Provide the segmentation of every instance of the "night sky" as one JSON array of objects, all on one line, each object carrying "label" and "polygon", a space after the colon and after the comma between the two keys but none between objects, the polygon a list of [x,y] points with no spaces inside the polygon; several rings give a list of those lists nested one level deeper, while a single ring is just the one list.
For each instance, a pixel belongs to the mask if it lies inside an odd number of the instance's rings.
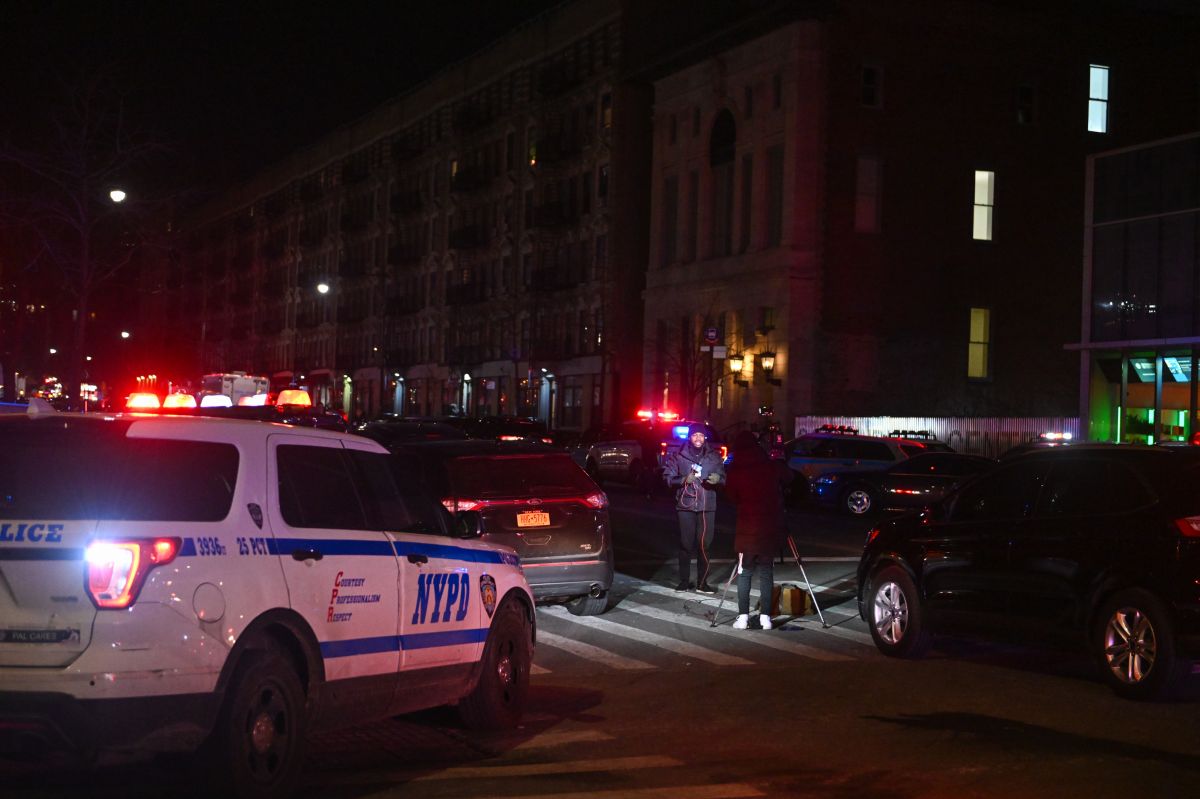
[{"label": "night sky", "polygon": [[470,54],[528,18],[557,4],[557,0],[446,0],[424,6],[409,2],[343,2],[323,4],[300,2],[70,2],[38,0],[6,0],[0,34],[0,138],[27,143],[37,138],[60,87],[99,71],[111,75],[143,128],[171,147],[172,156],[158,166],[163,187],[197,189],[200,196],[251,174],[435,73],[438,69]]}]

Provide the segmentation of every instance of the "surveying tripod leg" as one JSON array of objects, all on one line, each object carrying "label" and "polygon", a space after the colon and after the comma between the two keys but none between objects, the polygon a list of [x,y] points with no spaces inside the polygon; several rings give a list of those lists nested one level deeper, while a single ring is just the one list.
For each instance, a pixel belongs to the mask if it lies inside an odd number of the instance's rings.
[{"label": "surveying tripod leg", "polygon": [[716,627],[717,625],[720,611],[729,589],[735,576],[740,573],[742,566],[742,554],[739,552],[737,564],[734,567],[727,582],[724,587],[722,593],[718,606],[714,614],[710,627]]},{"label": "surveying tripod leg", "polygon": [[827,630],[830,626],[825,620],[814,590],[799,555],[794,539],[789,535],[786,539],[803,578],[807,586],[815,608],[816,609],[823,628]]}]

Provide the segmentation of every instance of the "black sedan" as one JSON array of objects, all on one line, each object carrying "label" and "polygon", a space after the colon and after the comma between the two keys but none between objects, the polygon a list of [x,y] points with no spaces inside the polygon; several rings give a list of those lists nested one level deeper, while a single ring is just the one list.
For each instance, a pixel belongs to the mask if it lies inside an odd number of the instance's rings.
[{"label": "black sedan", "polygon": [[858,568],[859,608],[879,651],[896,657],[916,657],[928,646],[932,632],[967,621],[976,629],[1038,637],[1050,632],[1085,644],[1107,683],[1121,696],[1140,700],[1168,695],[1189,671],[1189,656],[1200,651],[1200,450],[1078,444],[1020,455],[963,486],[959,491],[924,512],[890,520],[871,530]]},{"label": "black sedan", "polygon": [[814,481],[811,495],[814,502],[860,516],[879,510],[919,510],[943,498],[946,494],[968,478],[993,468],[997,462],[981,456],[938,452],[917,455],[881,468],[864,471],[833,471],[820,475]]}]

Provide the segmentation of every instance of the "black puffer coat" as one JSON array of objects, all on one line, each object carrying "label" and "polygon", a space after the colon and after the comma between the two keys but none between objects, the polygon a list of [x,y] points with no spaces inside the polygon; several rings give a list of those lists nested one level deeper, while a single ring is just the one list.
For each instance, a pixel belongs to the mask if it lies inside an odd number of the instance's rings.
[{"label": "black puffer coat", "polygon": [[[664,475],[669,486],[677,487],[676,498],[676,510],[716,511],[716,487],[725,482],[725,471],[720,452],[706,443],[698,449],[689,442],[685,443],[671,455],[665,466]],[[694,463],[701,466],[700,480],[685,486],[685,478],[691,473]],[[713,474],[719,475],[716,484],[708,482],[708,477]]]},{"label": "black puffer coat", "polygon": [[790,478],[787,468],[782,462],[771,461],[750,432],[742,432],[736,438],[724,494],[736,505],[735,551],[743,554],[773,557],[779,552],[786,536],[783,491]]}]

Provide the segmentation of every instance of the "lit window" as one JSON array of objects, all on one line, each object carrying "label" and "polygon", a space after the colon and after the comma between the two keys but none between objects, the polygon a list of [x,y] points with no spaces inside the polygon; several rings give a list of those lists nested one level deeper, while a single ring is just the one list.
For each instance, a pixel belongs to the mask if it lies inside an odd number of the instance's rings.
[{"label": "lit window", "polygon": [[990,309],[982,308],[971,308],[968,351],[968,378],[975,379],[986,379],[990,377],[989,370],[990,322]]},{"label": "lit window", "polygon": [[878,233],[880,228],[880,206],[881,162],[876,158],[860,157],[858,161],[856,183],[855,214],[855,231],[865,233]]},{"label": "lit window", "polygon": [[994,171],[976,171],[975,175],[973,227],[973,239],[978,240],[992,240],[993,236],[994,186]]},{"label": "lit window", "polygon": [[1089,76],[1088,131],[1102,133],[1107,132],[1107,116],[1109,93],[1109,68],[1101,65],[1090,65]]}]

